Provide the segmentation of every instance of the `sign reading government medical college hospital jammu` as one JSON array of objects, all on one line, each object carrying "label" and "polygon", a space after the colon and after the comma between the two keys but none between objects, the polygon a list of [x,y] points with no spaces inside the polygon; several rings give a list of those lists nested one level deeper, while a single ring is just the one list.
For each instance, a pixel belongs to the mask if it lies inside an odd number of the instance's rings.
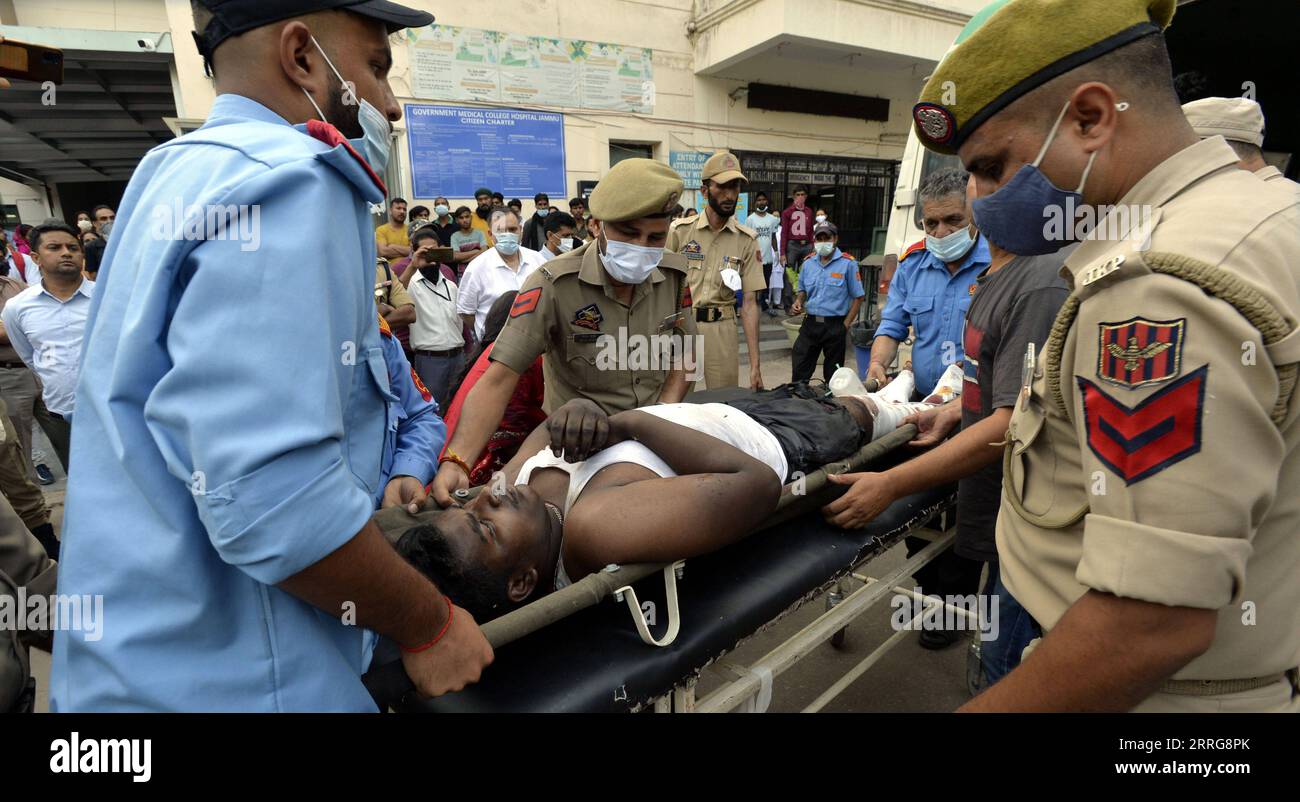
[{"label": "sign reading government medical college hospital jammu", "polygon": [[566,188],[563,114],[500,108],[474,108],[407,104],[404,112],[413,173],[414,195],[419,198],[448,197],[470,198],[478,187],[490,187],[506,196],[531,197],[540,191],[561,198]]},{"label": "sign reading government medical college hospital jammu", "polygon": [[512,103],[521,105],[612,110],[649,114],[654,112],[652,53],[650,49],[569,39],[516,35],[465,27],[433,25],[407,31],[413,95],[425,99]]}]

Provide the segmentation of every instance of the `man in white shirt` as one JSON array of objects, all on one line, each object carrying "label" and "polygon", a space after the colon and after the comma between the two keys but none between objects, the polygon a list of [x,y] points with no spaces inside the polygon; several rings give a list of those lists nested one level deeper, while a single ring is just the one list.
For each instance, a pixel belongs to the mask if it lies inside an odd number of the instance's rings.
[{"label": "man in white shirt", "polygon": [[761,293],[759,295],[761,306],[770,312],[781,305],[781,293],[784,285],[781,266],[775,256],[778,251],[776,238],[781,226],[780,217],[769,212],[770,203],[766,193],[760,192],[754,195],[754,210],[746,220],[744,224],[755,231],[764,274],[768,282],[770,298]]},{"label": "man in white shirt", "polygon": [[413,355],[413,366],[421,381],[432,394],[438,406],[439,413],[445,415],[453,383],[461,370],[464,343],[461,319],[457,311],[458,288],[450,268],[444,268],[432,259],[431,250],[441,245],[434,226],[416,230],[411,239],[412,257],[401,278],[415,304],[416,318],[409,328],[409,337]]},{"label": "man in white shirt", "polygon": [[94,286],[83,274],[84,257],[78,233],[64,222],[51,220],[33,228],[30,237],[34,260],[42,275],[41,279],[6,303],[0,317],[11,344],[18,355],[42,381],[44,407],[36,410],[37,421],[48,436],[67,472],[70,431],[83,337]]},{"label": "man in white shirt", "polygon": [[549,261],[559,255],[570,251],[582,244],[582,240],[576,238],[576,222],[572,216],[564,212],[556,211],[550,213],[543,225],[543,245],[539,252],[545,261]]},{"label": "man in white shirt", "polygon": [[465,270],[459,289],[456,311],[464,317],[466,324],[473,322],[475,339],[482,339],[485,318],[493,303],[504,293],[519,290],[527,276],[546,261],[539,252],[520,246],[521,224],[519,216],[511,210],[503,208],[490,212],[490,227],[495,246],[472,260]]}]

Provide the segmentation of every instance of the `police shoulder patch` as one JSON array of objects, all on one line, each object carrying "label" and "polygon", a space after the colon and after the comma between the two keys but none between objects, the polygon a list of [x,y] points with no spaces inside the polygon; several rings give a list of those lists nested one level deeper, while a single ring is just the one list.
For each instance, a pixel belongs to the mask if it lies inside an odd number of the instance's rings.
[{"label": "police shoulder patch", "polygon": [[1135,317],[1121,322],[1103,322],[1099,324],[1097,376],[1104,381],[1130,389],[1167,382],[1177,377],[1181,369],[1181,357],[1186,327],[1186,318],[1164,321]]},{"label": "police shoulder patch", "polygon": [[1089,448],[1100,461],[1130,485],[1149,477],[1199,452],[1202,444],[1202,424],[1208,369],[1207,365],[1164,387],[1132,407],[1114,398],[1086,378],[1076,377],[1082,397],[1085,428]]},{"label": "police shoulder patch", "polygon": [[703,260],[704,256],[702,246],[697,240],[691,240],[683,245],[680,253],[690,260]]},{"label": "police shoulder patch", "polygon": [[516,318],[533,312],[536,308],[542,294],[542,287],[535,287],[535,288],[519,293],[516,297],[510,313],[510,318]]},{"label": "police shoulder patch", "polygon": [[412,380],[415,387],[425,402],[431,402],[433,398],[432,394],[423,383],[413,367],[410,370]]}]

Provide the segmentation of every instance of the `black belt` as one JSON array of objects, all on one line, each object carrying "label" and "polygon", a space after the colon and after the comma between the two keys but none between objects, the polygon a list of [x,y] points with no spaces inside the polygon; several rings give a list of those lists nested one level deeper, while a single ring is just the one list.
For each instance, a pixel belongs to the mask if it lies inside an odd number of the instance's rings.
[{"label": "black belt", "polygon": [[20,361],[16,362],[0,362],[0,368],[11,369],[23,369],[28,368],[26,364]]},{"label": "black belt", "polygon": [[437,351],[439,350],[425,350],[415,349],[414,352],[417,355],[435,357],[442,357],[455,356],[462,352],[462,347],[457,347],[452,349]]},{"label": "black belt", "polygon": [[845,317],[844,315],[834,316],[829,316],[807,315],[806,319],[819,323],[838,322],[842,322]]},{"label": "black belt", "polygon": [[729,308],[734,309],[734,307],[702,307],[695,310],[697,322],[708,323],[719,321],[730,315],[724,315],[724,310]]}]

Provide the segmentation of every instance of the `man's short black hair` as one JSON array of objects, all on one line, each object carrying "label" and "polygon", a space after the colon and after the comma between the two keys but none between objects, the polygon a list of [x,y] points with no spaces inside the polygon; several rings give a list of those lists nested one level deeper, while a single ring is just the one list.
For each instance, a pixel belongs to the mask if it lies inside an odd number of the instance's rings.
[{"label": "man's short black hair", "polygon": [[796,186],[793,191],[792,195],[796,195],[801,193],[807,195],[808,193],[806,188],[802,186]]},{"label": "man's short black hair", "polygon": [[534,197],[534,201],[535,205],[540,205],[544,201],[549,204],[549,196],[545,193],[537,193]]},{"label": "man's short black hair", "polygon": [[422,214],[427,215],[431,215],[431,210],[427,207],[422,205],[418,205],[409,209],[409,216],[413,218],[419,217]]},{"label": "man's short black hair", "polygon": [[546,215],[544,226],[544,230],[546,234],[553,233],[566,226],[570,227],[577,228],[577,224],[575,218],[566,212],[556,211]]},{"label": "man's short black hair", "polygon": [[421,241],[432,238],[439,246],[445,245],[438,234],[437,229],[433,224],[420,226],[410,235],[410,243],[412,250],[417,249]]},{"label": "man's short black hair", "polygon": [[580,197],[574,197],[569,200],[568,204],[571,209],[575,206],[582,206],[585,208],[586,204],[585,200]]},{"label": "man's short black hair", "polygon": [[517,206],[522,208],[522,202],[519,198],[514,198],[509,201],[506,205],[511,206]]},{"label": "man's short black hair", "polygon": [[42,236],[49,233],[62,232],[70,234],[80,245],[81,241],[78,230],[61,221],[51,220],[42,223],[30,229],[26,236],[30,247],[34,251],[38,249]]},{"label": "man's short black hair", "polygon": [[498,192],[494,192],[491,196],[494,201],[499,201],[497,205],[504,205],[504,197],[502,193]]},{"label": "man's short black hair", "polygon": [[407,205],[408,203],[404,198],[398,197],[390,199],[389,204],[390,208],[398,204]]},{"label": "man's short black hair", "polygon": [[766,193],[762,191],[757,191],[754,195],[755,200],[760,197],[766,199],[770,198]]},{"label": "man's short black hair", "polygon": [[457,217],[464,213],[473,213],[473,211],[470,207],[462,205],[456,209],[453,213],[453,217]]},{"label": "man's short black hair", "polygon": [[101,209],[110,211],[111,212],[115,210],[112,207],[104,204],[101,204],[94,207],[91,213],[92,218],[96,216]]},{"label": "man's short black hair", "polygon": [[395,547],[399,554],[426,577],[455,604],[467,610],[480,625],[507,612],[517,606],[509,600],[507,578],[494,575],[483,566],[464,563],[451,550],[444,535],[432,523],[409,528],[396,542]]}]

